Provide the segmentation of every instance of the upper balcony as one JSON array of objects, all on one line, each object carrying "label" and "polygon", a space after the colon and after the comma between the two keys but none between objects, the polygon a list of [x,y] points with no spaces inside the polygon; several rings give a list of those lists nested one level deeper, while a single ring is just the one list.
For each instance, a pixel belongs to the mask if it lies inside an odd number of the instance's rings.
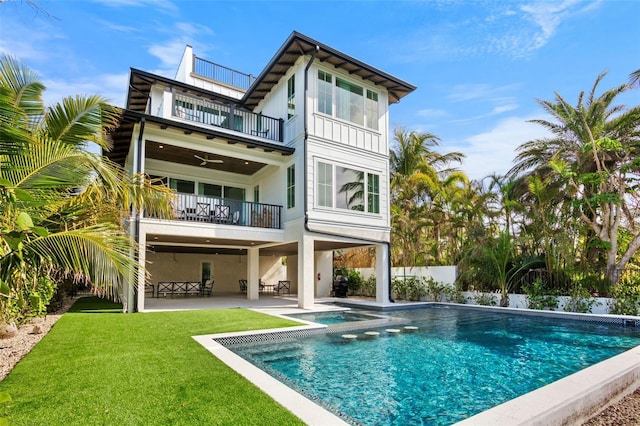
[{"label": "upper balcony", "polygon": [[252,85],[255,80],[253,75],[240,72],[198,57],[194,54],[192,67],[193,73],[201,77],[231,86],[246,91]]},{"label": "upper balcony", "polygon": [[283,142],[284,126],[284,120],[271,117],[240,108],[232,104],[227,104],[181,93],[172,88],[172,116],[205,125],[253,136],[272,141]]}]

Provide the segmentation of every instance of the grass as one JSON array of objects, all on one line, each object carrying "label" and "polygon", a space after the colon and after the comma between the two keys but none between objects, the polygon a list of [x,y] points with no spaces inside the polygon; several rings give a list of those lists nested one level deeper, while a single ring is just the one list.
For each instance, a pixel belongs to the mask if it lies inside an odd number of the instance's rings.
[{"label": "grass", "polygon": [[242,309],[231,309],[125,314],[118,313],[121,307],[95,298],[79,299],[49,332],[0,384],[0,392],[8,392],[13,400],[12,404],[0,406],[0,417],[8,415],[11,425],[232,425],[284,425],[303,424],[300,420],[217,359],[190,337],[196,335],[298,325],[297,323]]}]

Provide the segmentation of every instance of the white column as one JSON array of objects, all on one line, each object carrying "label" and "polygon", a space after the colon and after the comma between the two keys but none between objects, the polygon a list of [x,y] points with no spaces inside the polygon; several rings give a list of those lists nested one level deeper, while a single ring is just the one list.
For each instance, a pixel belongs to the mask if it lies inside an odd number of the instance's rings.
[{"label": "white column", "polygon": [[314,288],[315,284],[314,267],[314,239],[309,236],[303,235],[298,243],[298,307],[304,309],[308,309],[312,307],[314,303]]},{"label": "white column", "polygon": [[376,244],[376,303],[383,305],[389,304],[390,297],[389,292],[390,277],[389,274],[389,252],[387,244]]},{"label": "white column", "polygon": [[247,276],[248,280],[247,287],[247,299],[252,300],[257,300],[259,297],[259,248],[247,248]]},{"label": "white column", "polygon": [[[145,293],[146,271],[145,264],[146,266],[146,232],[140,232],[139,236],[140,240],[138,247],[139,250],[138,257],[139,264],[138,267],[136,280],[132,284],[137,286],[138,291],[137,298],[137,303],[138,311],[143,311],[145,304]],[[129,312],[133,312],[131,308],[134,306],[130,306]],[[133,302],[133,299],[130,300]]]}]

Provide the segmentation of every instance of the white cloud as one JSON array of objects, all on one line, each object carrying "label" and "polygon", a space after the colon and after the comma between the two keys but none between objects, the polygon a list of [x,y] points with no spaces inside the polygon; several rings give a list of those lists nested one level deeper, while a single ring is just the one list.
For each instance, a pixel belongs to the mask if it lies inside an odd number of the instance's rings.
[{"label": "white cloud", "polygon": [[467,138],[459,144],[447,144],[448,150],[463,152],[466,156],[461,167],[471,179],[480,179],[492,173],[505,174],[513,165],[513,161],[516,155],[515,149],[525,142],[536,139],[549,136],[546,130],[540,126],[526,121],[539,117],[518,117],[514,116],[500,120],[493,129]]},{"label": "white cloud", "polygon": [[49,106],[60,101],[65,97],[79,95],[99,95],[104,97],[110,101],[113,105],[124,107],[125,98],[128,85],[128,79],[129,77],[128,72],[121,74],[106,74],[91,76],[91,78],[78,81],[54,80],[44,80],[43,82],[47,88],[44,93],[43,98],[45,105]]},{"label": "white cloud", "polygon": [[[519,84],[513,84],[494,87],[488,84],[461,84],[453,87],[450,93],[445,97],[449,100],[456,102],[466,101],[480,99],[503,101],[505,97],[496,96],[503,93],[512,91],[520,86]],[[507,99],[513,99],[511,98],[506,98]]]},{"label": "white cloud", "polygon": [[178,8],[174,3],[168,0],[93,0],[94,3],[98,3],[110,7],[155,7],[162,10],[171,11],[177,10]]},{"label": "white cloud", "polygon": [[424,109],[417,111],[417,115],[424,118],[441,118],[446,117],[450,114],[447,111],[439,109]]},{"label": "white cloud", "polygon": [[152,45],[148,50],[149,53],[159,59],[160,59],[162,67],[177,67],[183,54],[186,45],[191,44],[188,38],[179,38],[160,44]]}]

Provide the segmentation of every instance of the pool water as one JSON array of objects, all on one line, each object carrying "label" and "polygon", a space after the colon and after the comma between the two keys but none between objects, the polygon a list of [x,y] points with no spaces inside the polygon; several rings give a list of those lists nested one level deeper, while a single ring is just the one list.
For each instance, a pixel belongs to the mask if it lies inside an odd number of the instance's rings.
[{"label": "pool water", "polygon": [[[408,319],[417,330],[409,332],[400,327],[401,333],[387,332],[385,328],[349,331],[359,337],[349,342],[338,333],[328,333],[304,338],[229,346],[236,353],[352,424],[381,425],[445,425],[454,423],[564,377],[640,344],[640,327],[624,327],[620,325],[558,319],[448,307],[432,307],[418,310],[394,311],[391,316]],[[365,336],[364,331],[379,331],[379,337]]]},{"label": "pool water", "polygon": [[287,314],[286,316],[296,319],[298,319],[327,325],[342,324],[340,323],[362,321],[376,319],[380,317],[349,311],[340,311],[330,312],[326,311],[324,312],[296,314]]}]

